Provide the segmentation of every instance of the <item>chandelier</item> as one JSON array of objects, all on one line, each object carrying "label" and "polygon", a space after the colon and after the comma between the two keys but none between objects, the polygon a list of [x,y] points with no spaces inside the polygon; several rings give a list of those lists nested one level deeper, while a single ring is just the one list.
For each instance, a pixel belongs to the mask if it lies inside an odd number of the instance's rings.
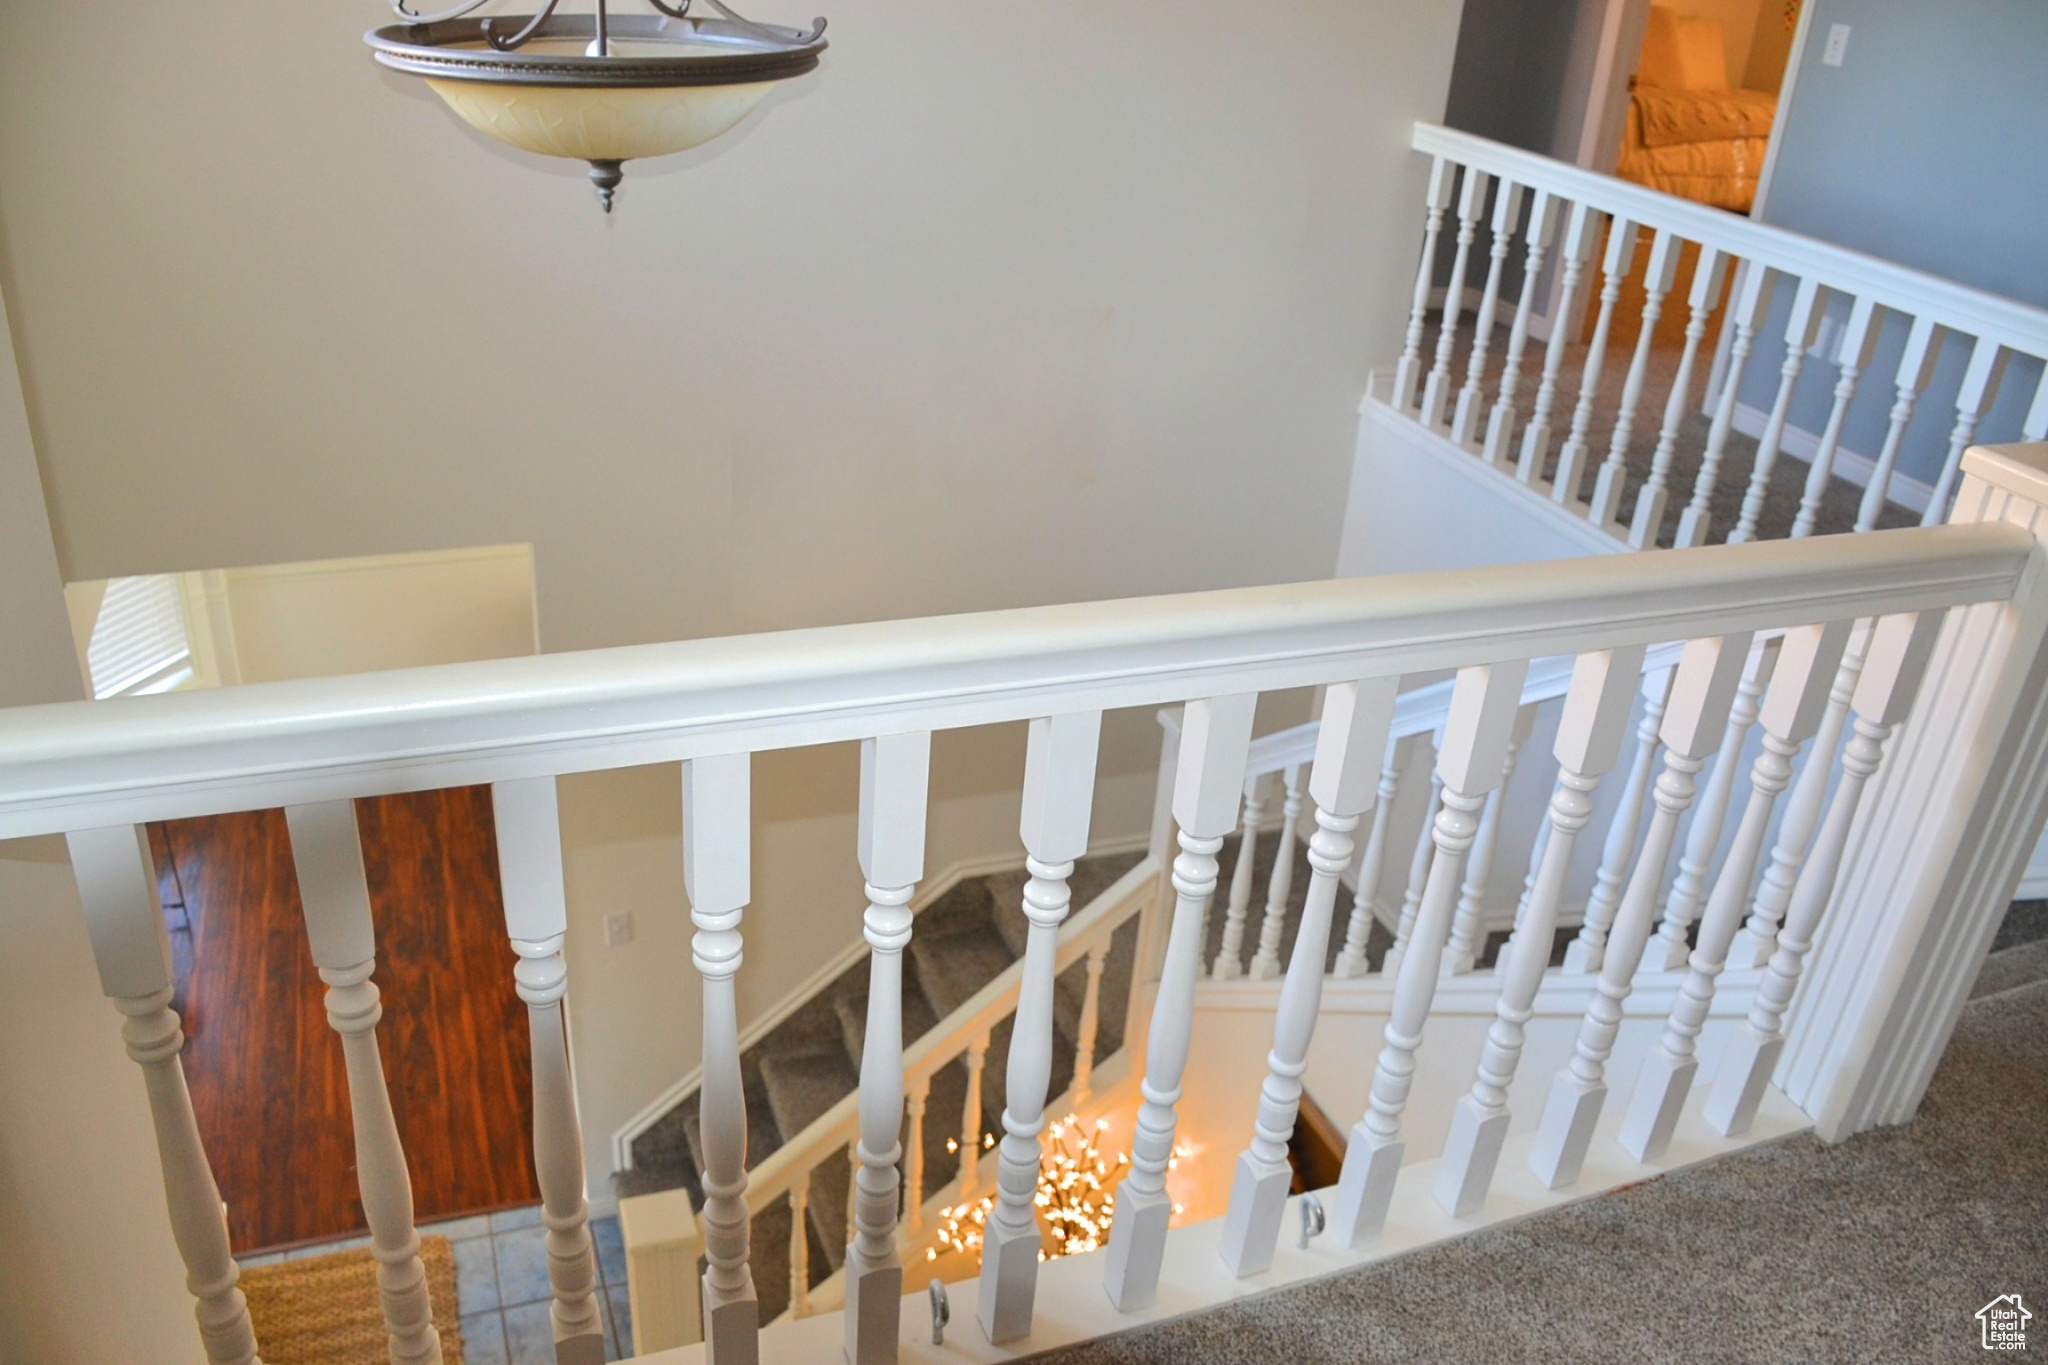
[{"label": "chandelier", "polygon": [[537,15],[470,18],[492,0],[469,0],[437,13],[417,13],[402,0],[390,0],[401,22],[376,28],[365,36],[379,64],[420,77],[466,123],[495,139],[529,152],[587,161],[604,210],[610,213],[625,161],[676,153],[712,140],[741,121],[776,83],[811,71],[825,48],[823,18],[802,29],[752,22],[717,0],[701,0],[716,17],[691,14],[695,0],[648,0],[656,14],[614,17],[600,0],[592,14],[556,15],[559,0],[545,0]]}]

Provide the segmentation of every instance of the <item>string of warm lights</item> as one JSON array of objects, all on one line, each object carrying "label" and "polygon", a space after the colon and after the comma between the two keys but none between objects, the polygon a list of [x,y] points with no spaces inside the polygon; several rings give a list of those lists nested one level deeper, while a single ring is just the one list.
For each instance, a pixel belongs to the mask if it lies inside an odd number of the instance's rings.
[{"label": "string of warm lights", "polygon": [[[1109,1158],[1098,1145],[1110,1125],[1105,1118],[1088,1125],[1072,1112],[1047,1127],[1034,1202],[1043,1221],[1044,1232],[1039,1260],[1095,1251],[1105,1245],[1113,1219],[1116,1181],[1130,1161],[1127,1152]],[[978,1252],[982,1245],[986,1221],[997,1200],[993,1193],[941,1210],[935,1235],[939,1246],[926,1250],[927,1261],[936,1260],[942,1251]],[[1191,1149],[1176,1145],[1168,1167],[1172,1170]],[[983,1151],[995,1145],[992,1135],[984,1135]],[[948,1139],[948,1152],[959,1150],[958,1140]],[[1176,1202],[1172,1212],[1179,1214],[1183,1207]]]}]

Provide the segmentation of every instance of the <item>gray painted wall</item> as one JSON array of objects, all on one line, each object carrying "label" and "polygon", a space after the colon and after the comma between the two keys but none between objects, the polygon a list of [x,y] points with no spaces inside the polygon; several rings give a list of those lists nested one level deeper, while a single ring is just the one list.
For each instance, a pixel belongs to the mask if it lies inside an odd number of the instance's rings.
[{"label": "gray painted wall", "polygon": [[[1782,109],[1778,161],[1762,217],[1771,223],[2033,304],[2048,307],[2048,174],[2040,150],[2048,133],[2048,4],[2027,0],[1812,0],[1816,7],[1792,97]],[[1938,473],[1967,352],[1951,343],[1910,428],[1900,470],[1930,484]],[[1904,325],[1895,321],[1886,328],[1844,434],[1846,447],[1873,455],[1881,442]],[[1981,442],[2015,438],[2039,367],[2011,366],[2001,383],[1999,400],[1977,431]],[[1809,362],[1793,412],[1794,424],[1812,432],[1824,426],[1835,376],[1832,366]],[[1768,408],[1784,348],[1779,340],[1758,346],[1743,386],[1743,402]],[[1836,22],[1852,26],[1845,62],[1840,68],[1820,65],[1825,35]],[[1782,337],[1788,290],[1780,292],[1766,337]]]}]

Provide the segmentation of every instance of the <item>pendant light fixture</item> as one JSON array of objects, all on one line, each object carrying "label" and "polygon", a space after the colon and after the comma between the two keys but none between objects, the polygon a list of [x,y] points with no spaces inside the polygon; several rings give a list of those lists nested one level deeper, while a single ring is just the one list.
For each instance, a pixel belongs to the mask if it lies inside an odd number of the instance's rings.
[{"label": "pendant light fixture", "polygon": [[365,36],[378,63],[420,77],[464,122],[501,141],[532,153],[587,161],[604,210],[610,213],[625,161],[674,153],[708,142],[737,124],[779,82],[811,71],[825,48],[823,18],[804,29],[754,23],[717,0],[700,0],[716,17],[691,14],[695,0],[648,0],[654,15],[611,17],[603,0],[592,14],[556,15],[559,0],[547,0],[535,15],[470,18],[491,0],[471,0],[436,14],[414,13],[403,0],[390,0],[402,22],[374,29]]}]

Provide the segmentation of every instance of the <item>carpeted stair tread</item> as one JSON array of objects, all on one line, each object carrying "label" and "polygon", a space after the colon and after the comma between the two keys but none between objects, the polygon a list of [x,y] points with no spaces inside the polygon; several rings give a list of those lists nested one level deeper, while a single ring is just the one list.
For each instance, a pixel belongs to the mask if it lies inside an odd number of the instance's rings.
[{"label": "carpeted stair tread", "polygon": [[2021,988],[2048,978],[2048,938],[2019,944],[1989,954],[1973,987],[1970,998],[1974,1000]]},{"label": "carpeted stair tread", "polygon": [[[864,979],[860,986],[838,994],[834,1003],[838,1028],[836,1042],[848,1055],[857,1071],[864,1053],[867,989]],[[903,1043],[906,1049],[938,1024],[940,1017],[926,998],[913,974],[904,984],[902,1008]]]},{"label": "carpeted stair tread", "polygon": [[984,922],[971,928],[962,927],[940,936],[912,935],[910,955],[921,990],[938,1018],[944,1018],[963,1005],[1010,966],[1014,959],[992,923]]},{"label": "carpeted stair tread", "polygon": [[777,1127],[791,1133],[800,1133],[858,1086],[858,1072],[842,1048],[828,1044],[795,1049],[762,1058],[761,1069],[767,1101]]}]

